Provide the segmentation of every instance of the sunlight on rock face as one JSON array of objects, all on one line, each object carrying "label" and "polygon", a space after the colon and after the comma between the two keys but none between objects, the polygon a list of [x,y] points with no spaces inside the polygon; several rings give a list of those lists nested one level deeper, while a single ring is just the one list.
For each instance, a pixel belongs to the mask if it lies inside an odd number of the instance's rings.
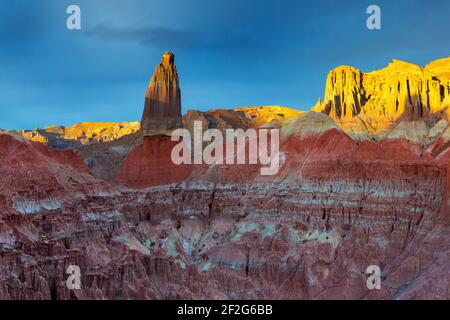
[{"label": "sunlight on rock face", "polygon": [[328,114],[340,126],[355,137],[366,137],[379,134],[392,129],[397,121],[415,121],[423,119],[428,122],[427,126],[432,127],[433,119],[441,117],[442,113],[448,112],[448,100],[450,96],[450,57],[432,62],[423,69],[416,65],[398,60],[394,60],[385,68],[367,73],[363,73],[353,67],[341,66],[331,71],[327,79],[324,100],[317,103],[312,110]]}]

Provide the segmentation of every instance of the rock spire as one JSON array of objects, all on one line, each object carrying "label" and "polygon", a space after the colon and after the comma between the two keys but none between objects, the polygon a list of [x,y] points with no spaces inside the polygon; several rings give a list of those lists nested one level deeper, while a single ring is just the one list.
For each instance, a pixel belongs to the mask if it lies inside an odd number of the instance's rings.
[{"label": "rock spire", "polygon": [[181,93],[179,85],[179,81],[173,53],[169,52],[164,52],[161,63],[157,66],[147,89],[145,97],[145,105],[141,123],[142,132],[144,137],[149,136],[170,134],[171,131],[182,126],[181,107]]}]

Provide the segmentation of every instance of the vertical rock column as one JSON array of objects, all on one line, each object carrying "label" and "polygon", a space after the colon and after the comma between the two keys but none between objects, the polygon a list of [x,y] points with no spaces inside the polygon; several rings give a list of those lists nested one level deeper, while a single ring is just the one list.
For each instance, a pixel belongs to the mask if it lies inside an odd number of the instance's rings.
[{"label": "vertical rock column", "polygon": [[141,126],[143,137],[143,143],[131,152],[118,174],[116,181],[132,187],[139,188],[180,182],[188,176],[192,169],[189,165],[175,165],[171,159],[171,150],[178,142],[171,141],[170,133],[174,130],[182,127],[181,106],[181,95],[178,77],[173,54],[169,52],[164,52],[161,63],[156,68],[146,92],[144,110],[141,122]]},{"label": "vertical rock column", "polygon": [[141,122],[141,126],[144,137],[159,135],[169,135],[171,131],[182,126],[181,107],[181,93],[179,83],[178,75],[174,60],[174,55],[170,52],[164,52],[161,63],[157,66],[147,89],[145,97],[145,103],[144,110]]}]

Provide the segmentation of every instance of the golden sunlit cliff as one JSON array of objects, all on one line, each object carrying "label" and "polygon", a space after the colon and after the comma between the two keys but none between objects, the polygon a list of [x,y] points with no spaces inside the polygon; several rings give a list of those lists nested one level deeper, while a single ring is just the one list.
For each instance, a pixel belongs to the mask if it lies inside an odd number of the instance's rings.
[{"label": "golden sunlit cliff", "polygon": [[19,131],[19,133],[27,139],[27,140],[44,143],[49,143],[56,142],[56,140],[63,140],[70,144],[72,142],[84,145],[101,142],[110,142],[139,131],[140,127],[139,122],[83,122],[70,126],[48,126],[44,129],[26,130]]},{"label": "golden sunlit cliff", "polygon": [[450,57],[432,62],[423,68],[417,65],[398,60],[394,60],[385,68],[368,73],[363,73],[357,69],[347,66],[341,66],[331,71],[327,77],[324,99],[322,103],[321,99],[312,110],[325,113],[331,117],[336,123],[353,136],[361,136],[365,137],[390,131],[400,121],[416,122],[424,121],[428,130],[440,119],[447,120],[450,103]]},{"label": "golden sunlit cliff", "polygon": [[288,119],[297,117],[305,112],[281,106],[266,106],[262,107],[244,107],[233,110],[235,111],[244,113],[246,117],[250,119],[251,125],[253,127],[258,127],[272,122],[273,121],[282,121]]}]

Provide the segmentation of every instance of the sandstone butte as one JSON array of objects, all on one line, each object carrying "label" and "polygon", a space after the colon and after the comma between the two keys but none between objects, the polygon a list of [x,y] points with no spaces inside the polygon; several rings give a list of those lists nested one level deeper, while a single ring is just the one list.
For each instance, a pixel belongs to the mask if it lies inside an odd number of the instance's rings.
[{"label": "sandstone butte", "polygon": [[372,136],[388,134],[399,122],[420,123],[426,133],[440,118],[448,121],[450,101],[450,57],[432,62],[423,68],[413,64],[397,60],[392,61],[387,67],[373,72],[364,73],[352,67],[346,66],[341,66],[331,71],[328,75],[323,103],[321,99],[312,110],[325,113],[347,132],[356,137],[368,138]]},{"label": "sandstone butte", "polygon": [[[207,112],[189,111],[181,122],[188,129],[197,118],[207,126],[222,129],[235,126],[246,128],[262,125],[281,128],[281,169],[275,177],[259,176],[259,165],[219,166],[173,169],[166,159],[171,145],[161,130],[145,136],[140,131],[111,142],[94,143],[98,151],[132,145],[134,149],[125,161],[115,181],[106,182],[89,175],[89,169],[73,150],[58,151],[42,143],[28,141],[15,132],[0,132],[0,218],[0,299],[450,299],[450,250],[449,175],[450,153],[445,105],[448,67],[446,59],[431,63],[423,69],[396,61],[387,68],[370,74],[377,83],[370,86],[361,72],[362,81],[350,80],[357,71],[344,66],[332,71],[323,101],[312,111],[297,115],[294,111],[273,109],[213,110]],[[431,88],[426,99],[414,100],[402,91],[405,78],[409,92],[418,85],[412,80],[422,75],[430,87],[436,81],[440,82],[439,99],[432,100]],[[365,272],[368,265],[379,265],[382,271],[381,290],[367,290]],[[82,289],[70,291],[65,284],[67,266],[79,265],[82,272]],[[359,117],[366,121],[373,110],[370,120],[381,128],[359,132]],[[390,100],[407,102],[401,112],[389,105]],[[398,74],[398,91],[388,83],[397,77],[391,74]],[[174,129],[163,122],[164,128],[150,127],[151,130]],[[393,97],[385,93],[386,87],[393,88]],[[391,135],[377,136],[382,130],[388,130]],[[381,110],[375,109],[374,101],[379,101]]]}]

